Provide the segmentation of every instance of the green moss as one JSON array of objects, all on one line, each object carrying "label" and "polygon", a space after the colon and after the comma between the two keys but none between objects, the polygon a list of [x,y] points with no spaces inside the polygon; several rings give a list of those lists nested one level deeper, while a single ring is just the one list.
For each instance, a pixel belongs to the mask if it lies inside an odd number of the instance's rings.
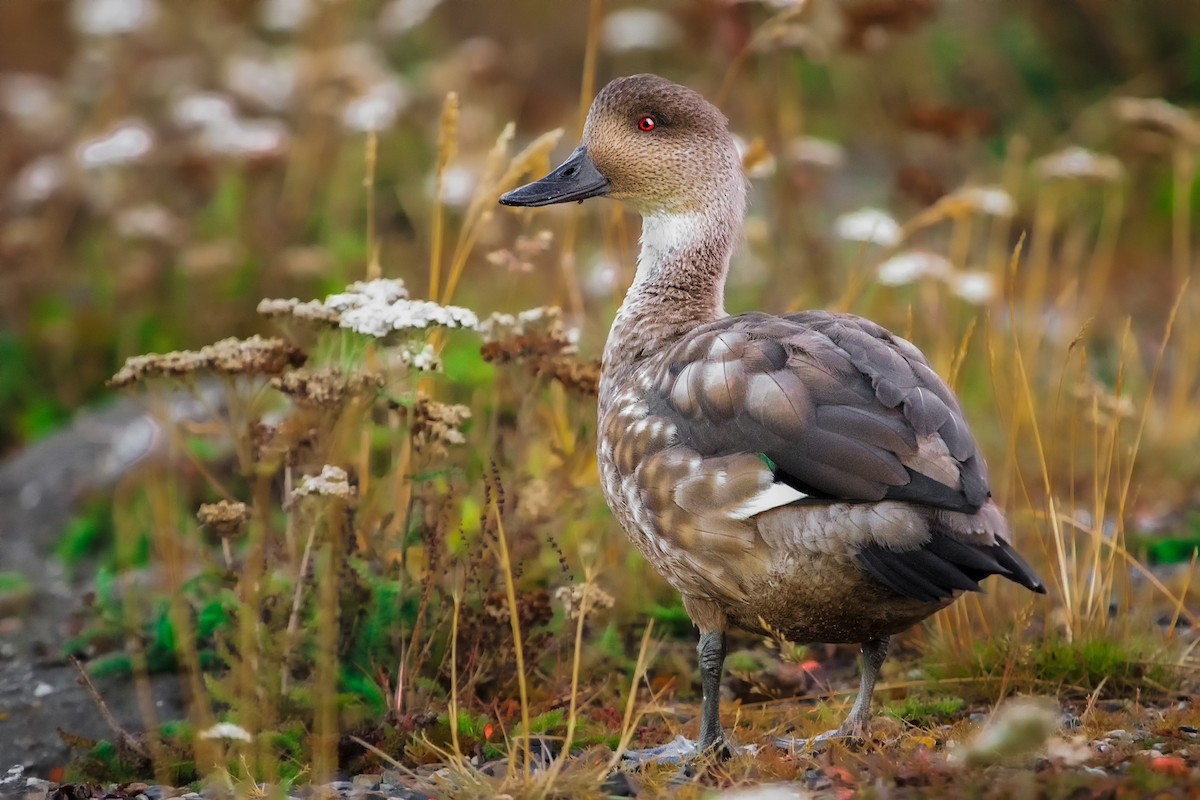
[{"label": "green moss", "polygon": [[910,694],[898,703],[887,704],[886,712],[896,718],[922,728],[940,724],[955,716],[965,705],[963,698],[949,695],[932,695]]}]

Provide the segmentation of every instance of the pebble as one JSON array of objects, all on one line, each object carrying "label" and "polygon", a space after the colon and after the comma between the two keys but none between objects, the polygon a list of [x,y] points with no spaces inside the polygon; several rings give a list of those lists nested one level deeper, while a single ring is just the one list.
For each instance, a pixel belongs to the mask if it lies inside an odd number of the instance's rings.
[{"label": "pebble", "polygon": [[1098,754],[1104,755],[1113,752],[1114,748],[1112,744],[1106,741],[1096,741],[1092,743],[1092,749]]},{"label": "pebble", "polygon": [[1180,733],[1192,738],[1197,737],[1200,733],[1200,729],[1191,725],[1181,725],[1178,729]]},{"label": "pebble", "polygon": [[1081,770],[1082,773],[1093,777],[1104,778],[1109,776],[1102,768],[1088,766],[1084,766]]},{"label": "pebble", "polygon": [[1102,738],[1107,740],[1125,743],[1132,742],[1134,737],[1127,731],[1123,729],[1115,729],[1106,733]]}]

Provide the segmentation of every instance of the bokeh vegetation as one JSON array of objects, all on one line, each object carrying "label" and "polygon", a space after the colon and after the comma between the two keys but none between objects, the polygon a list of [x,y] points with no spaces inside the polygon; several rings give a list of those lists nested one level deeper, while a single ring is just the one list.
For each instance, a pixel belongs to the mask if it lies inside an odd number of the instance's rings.
[{"label": "bokeh vegetation", "polygon": [[[14,3],[0,9],[29,39],[0,56],[0,176],[0,450],[14,450],[60,426],[76,408],[111,397],[108,379],[159,410],[193,394],[205,406],[64,532],[59,557],[97,575],[90,622],[73,646],[97,677],[178,671],[190,697],[187,720],[146,719],[146,734],[113,743],[80,742],[80,771],[97,779],[300,781],[392,767],[439,775],[438,796],[598,794],[622,747],[695,734],[693,632],[678,600],[628,546],[603,505],[594,464],[596,358],[634,266],[638,222],[612,203],[520,213],[495,206],[498,193],[544,171],[573,146],[588,100],[607,76],[654,70],[716,98],[744,143],[753,204],[729,288],[729,310],[823,307],[865,314],[916,342],[960,393],[1019,543],[1051,588],[1046,600],[994,583],[903,637],[880,692],[895,723],[880,725],[882,756],[758,754],[702,774],[721,785],[800,777],[820,766],[848,786],[879,780],[945,789],[957,773],[931,755],[970,727],[966,716],[1014,694],[1050,695],[1080,715],[1085,732],[1119,727],[1100,702],[1148,704],[1164,729],[1200,715],[1171,704],[1194,689],[1200,447],[1200,294],[1196,229],[1200,40],[1186,34],[1200,19],[1188,4],[809,0],[805,3],[446,2],[76,3],[35,15]],[[742,638],[731,656],[725,724],[740,743],[823,730],[848,699],[853,651]],[[640,775],[643,792],[669,791],[667,770]],[[1153,788],[1162,777],[1148,767],[1128,779]],[[102,18],[101,5],[149,14]]]}]

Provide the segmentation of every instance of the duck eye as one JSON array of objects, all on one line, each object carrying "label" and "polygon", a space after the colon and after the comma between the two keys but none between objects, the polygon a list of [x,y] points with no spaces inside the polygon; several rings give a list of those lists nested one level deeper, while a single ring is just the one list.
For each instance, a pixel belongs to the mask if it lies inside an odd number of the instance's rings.
[{"label": "duck eye", "polygon": [[637,125],[639,129],[644,132],[652,131],[656,126],[656,120],[651,116],[647,115],[639,118]]}]

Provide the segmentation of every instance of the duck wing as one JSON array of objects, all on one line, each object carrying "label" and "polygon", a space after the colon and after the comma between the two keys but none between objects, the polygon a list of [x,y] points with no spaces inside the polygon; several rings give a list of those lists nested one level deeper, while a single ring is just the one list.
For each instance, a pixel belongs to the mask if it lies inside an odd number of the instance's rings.
[{"label": "duck wing", "polygon": [[[697,329],[665,353],[655,389],[647,399],[650,412],[671,421],[681,444],[699,453],[705,465],[756,456],[771,477],[748,482],[739,500],[721,496],[724,516],[757,520],[761,536],[807,549],[827,547],[831,529],[841,531],[843,551],[853,555],[863,569],[901,595],[926,600],[950,597],[959,590],[979,590],[978,580],[999,573],[1036,591],[1044,591],[1039,579],[1010,546],[1003,514],[991,503],[987,469],[954,395],[915,346],[871,321],[852,315],[811,311],[783,316],[752,313],[727,317]],[[675,492],[678,505],[700,507],[705,497],[717,500],[716,484],[729,494],[733,470],[722,467],[722,480],[698,477]],[[814,506],[837,506],[836,517],[817,524]]]},{"label": "duck wing", "polygon": [[913,345],[874,323],[856,316],[815,311],[782,316],[751,314],[731,316],[702,327],[678,343],[666,355],[650,411],[673,420],[683,442],[706,457],[748,452],[760,455],[779,481],[804,494],[809,501],[852,501],[901,500],[974,515],[990,497],[986,469],[954,395]]}]

